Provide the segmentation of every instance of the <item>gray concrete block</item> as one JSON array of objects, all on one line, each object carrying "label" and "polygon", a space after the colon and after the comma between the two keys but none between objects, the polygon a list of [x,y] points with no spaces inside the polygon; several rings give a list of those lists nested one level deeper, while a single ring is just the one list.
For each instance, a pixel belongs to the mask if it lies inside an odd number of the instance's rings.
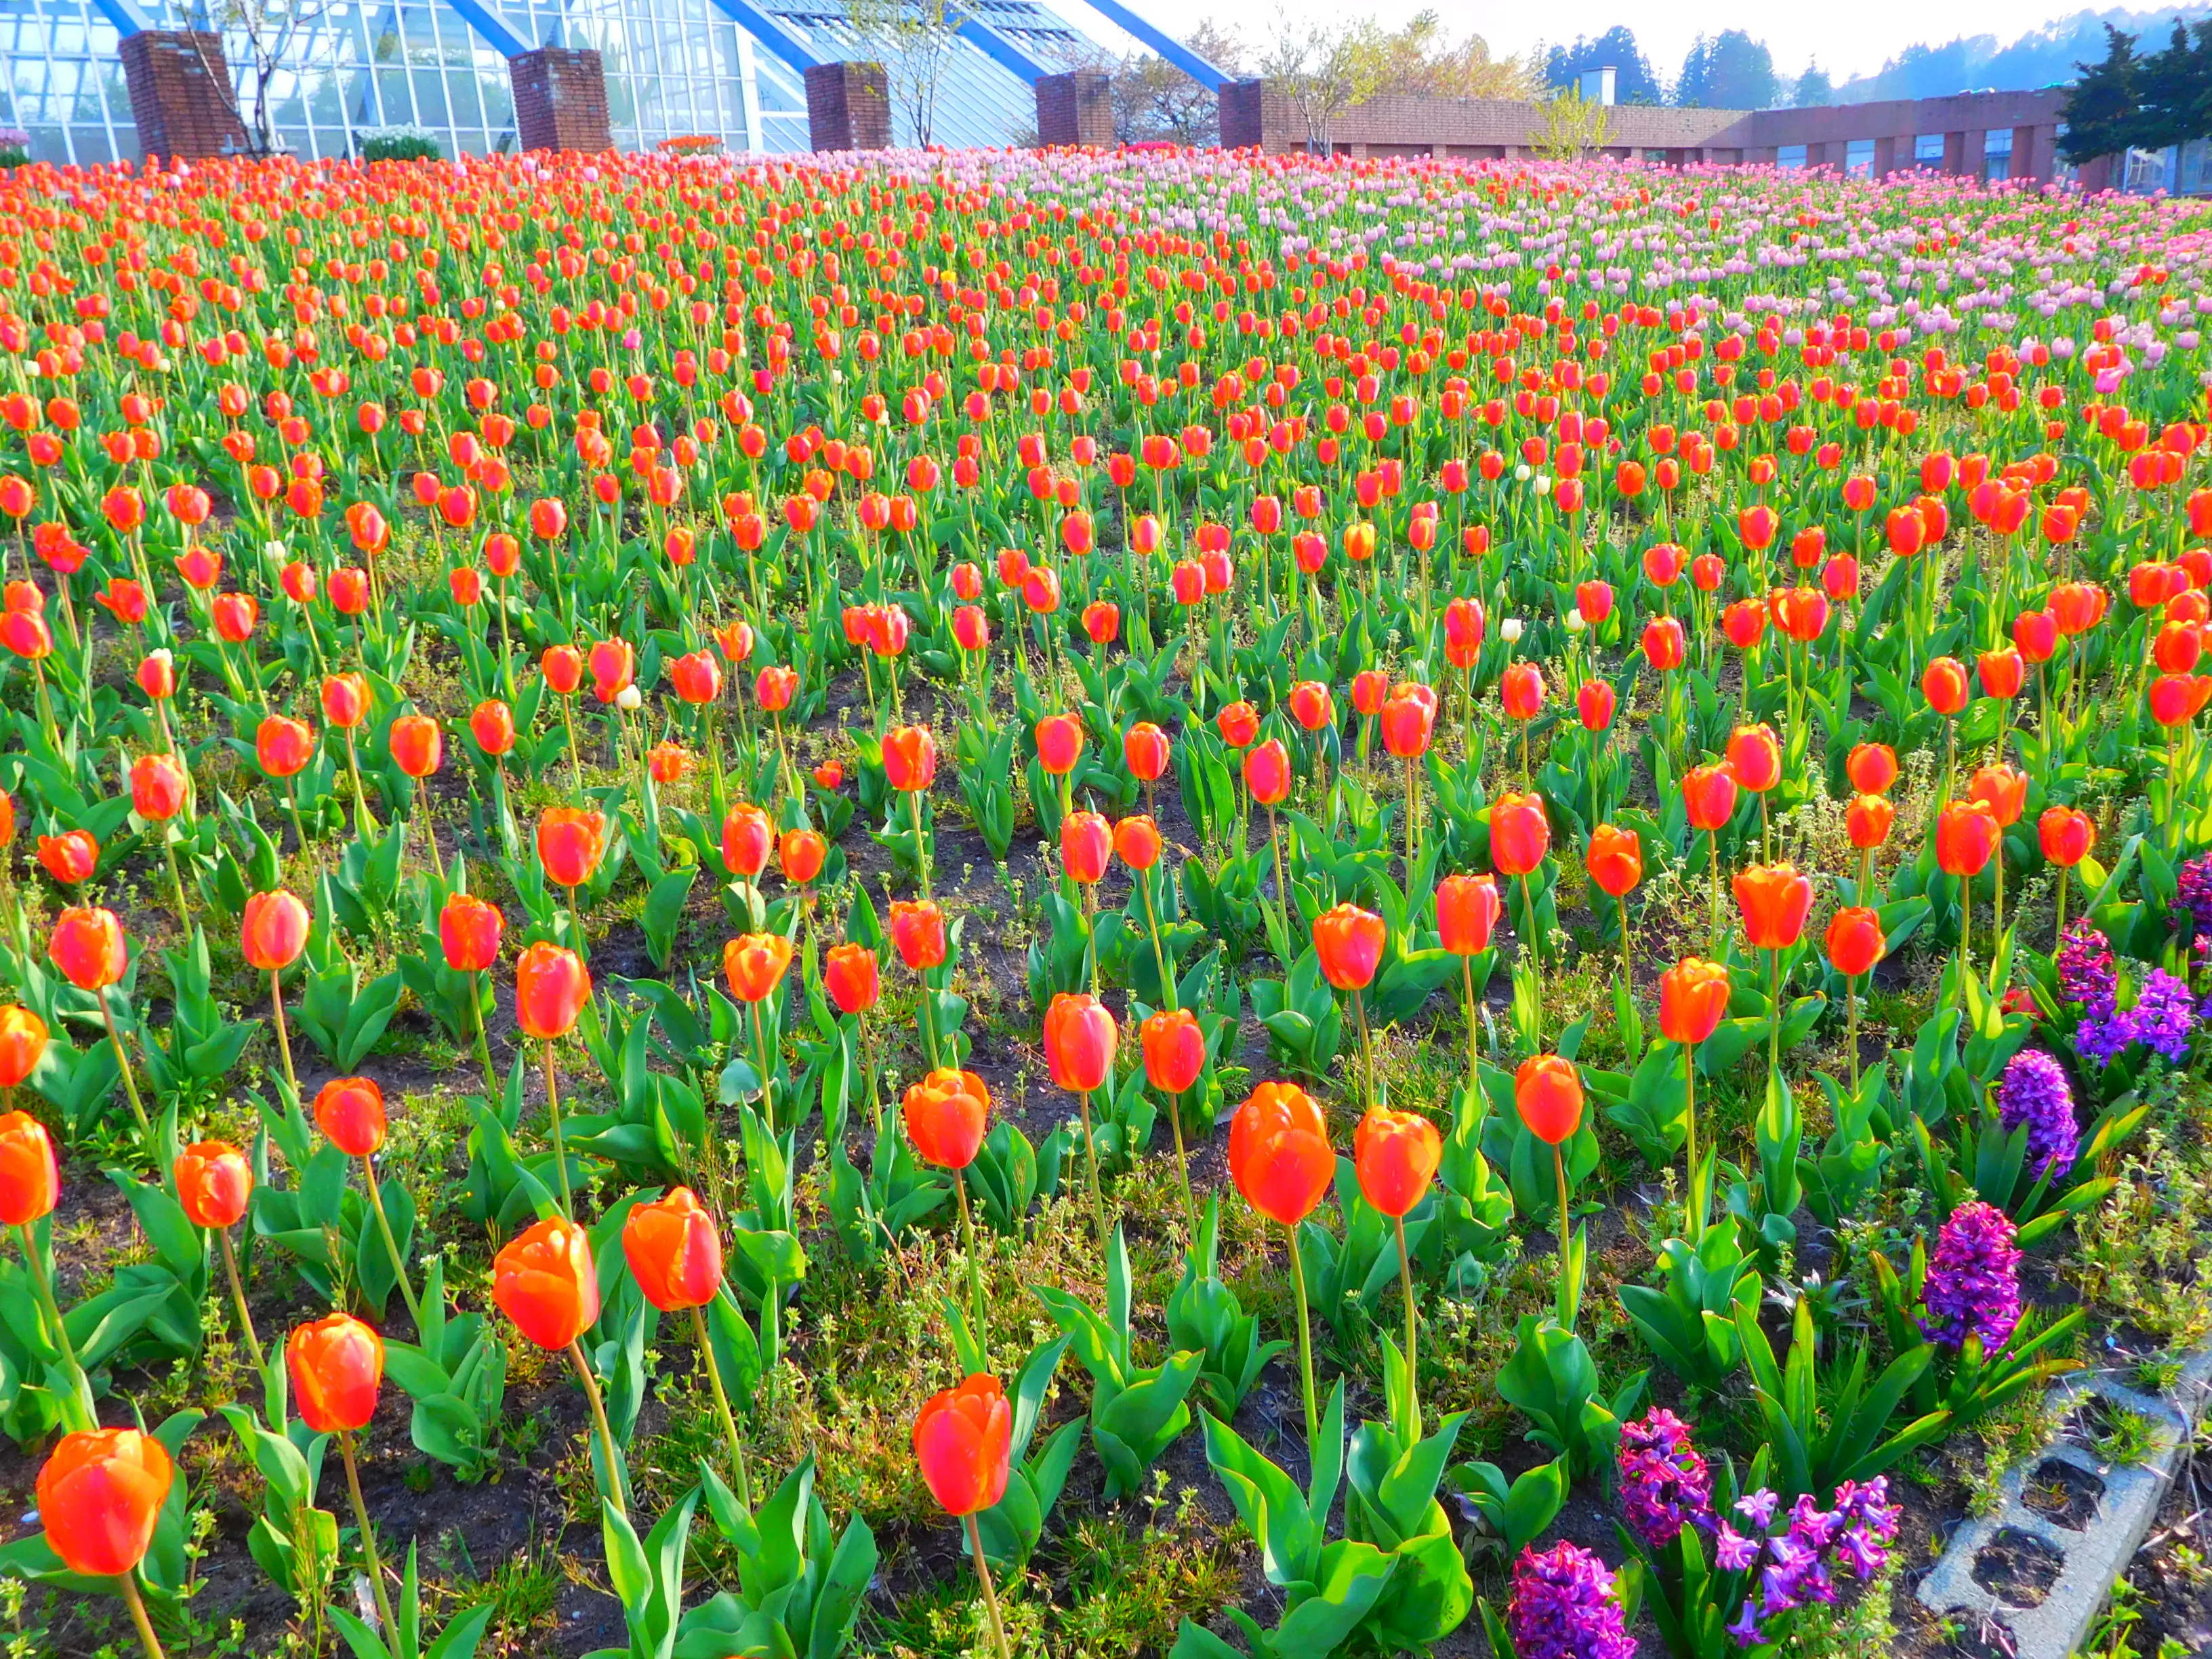
[{"label": "gray concrete block", "polygon": [[[2140,1414],[2157,1426],[2157,1449],[2145,1462],[2130,1465],[2106,1464],[2088,1448],[2063,1435],[2008,1471],[2001,1484],[1996,1512],[1963,1523],[1916,1592],[1923,1604],[1937,1615],[1993,1621],[2011,1630],[2019,1659],[2063,1659],[2080,1650],[2117,1580],[2141,1546],[2185,1457],[2212,1383],[2212,1346],[2191,1356],[2172,1390],[2156,1396],[2144,1394],[2102,1372],[2079,1373],[2063,1379],[2051,1390],[2051,1409],[2063,1420],[2092,1395]],[[1975,1578],[1976,1562],[2000,1542],[2060,1563],[2054,1583],[2034,1607],[2009,1604]],[[2077,1531],[2036,1511],[2023,1502],[2026,1486],[2035,1472],[2054,1460],[2103,1484],[2086,1525]]]}]

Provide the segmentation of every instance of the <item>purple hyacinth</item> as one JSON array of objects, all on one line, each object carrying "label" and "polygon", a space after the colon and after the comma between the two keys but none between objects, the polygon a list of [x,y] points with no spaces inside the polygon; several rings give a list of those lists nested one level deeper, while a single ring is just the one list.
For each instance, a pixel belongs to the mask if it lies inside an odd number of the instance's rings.
[{"label": "purple hyacinth", "polygon": [[2185,1060],[2197,1019],[2196,1000],[2185,982],[2160,969],[2151,969],[2134,1007],[2128,1011],[2133,1040],[2177,1063]]},{"label": "purple hyacinth", "polygon": [[2056,962],[2062,996],[2067,1001],[2082,1004],[2087,1016],[2108,1016],[2116,1000],[2117,970],[2108,941],[2101,931],[2084,921],[2078,921],[2068,930]]},{"label": "purple hyacinth", "polygon": [[2177,873],[2177,911],[2187,913],[2200,934],[2212,929],[2212,853],[2206,853],[2185,863]]},{"label": "purple hyacinth", "polygon": [[1597,1555],[1564,1540],[1545,1553],[1526,1547],[1516,1565],[1507,1624],[1519,1659],[1632,1659],[1638,1644],[1626,1633],[1612,1573]]},{"label": "purple hyacinth", "polygon": [[2015,1226],[2003,1212],[1985,1202],[1975,1200],[1955,1209],[1941,1230],[1926,1277],[1921,1329],[1929,1339],[1951,1349],[1961,1347],[1969,1334],[1979,1337],[1984,1354],[1996,1354],[2008,1343],[2021,1318],[2018,1269],[2021,1253],[2014,1247]]},{"label": "purple hyacinth", "polygon": [[1692,1446],[1688,1425],[1662,1408],[1655,1408],[1644,1418],[1624,1425],[1617,1456],[1621,1505],[1630,1525],[1650,1548],[1656,1550],[1674,1542],[1686,1523],[1710,1530],[1713,1524],[1711,1478],[1706,1462]]},{"label": "purple hyacinth", "polygon": [[2069,1085],[2063,1069],[2051,1055],[2038,1050],[2024,1050],[2008,1063],[1999,1086],[2000,1122],[2008,1132],[2026,1124],[2027,1152],[2038,1179],[2048,1172],[2053,1180],[2063,1179],[2072,1169],[2077,1153],[2078,1129]]}]

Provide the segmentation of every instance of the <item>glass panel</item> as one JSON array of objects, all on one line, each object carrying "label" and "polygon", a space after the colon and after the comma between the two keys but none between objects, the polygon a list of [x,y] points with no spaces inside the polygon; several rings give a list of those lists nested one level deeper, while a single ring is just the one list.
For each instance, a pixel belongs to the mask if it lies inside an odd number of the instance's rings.
[{"label": "glass panel", "polygon": [[1803,168],[1807,161],[1807,146],[1802,143],[1779,147],[1777,152],[1777,167],[1783,168]]}]

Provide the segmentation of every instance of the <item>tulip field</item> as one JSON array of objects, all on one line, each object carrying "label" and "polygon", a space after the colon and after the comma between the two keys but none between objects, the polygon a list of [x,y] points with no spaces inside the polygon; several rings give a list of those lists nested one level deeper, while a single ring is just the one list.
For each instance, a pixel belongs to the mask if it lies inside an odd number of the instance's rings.
[{"label": "tulip field", "polygon": [[656,155],[13,172],[0,210],[0,1638],[9,1654],[728,1659],[1928,1654],[2006,1650],[1912,1595],[1956,1522],[2049,1435],[2048,1382],[2087,1365],[2155,1389],[2211,1332],[2212,1049],[2212,218],[2193,203],[1946,179],[1636,166],[1008,151],[760,161]]}]

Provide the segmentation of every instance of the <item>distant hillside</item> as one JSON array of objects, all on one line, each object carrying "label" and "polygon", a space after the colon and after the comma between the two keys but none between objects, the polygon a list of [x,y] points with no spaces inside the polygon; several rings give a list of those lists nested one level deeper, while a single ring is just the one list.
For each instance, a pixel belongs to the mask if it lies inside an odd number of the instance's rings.
[{"label": "distant hillside", "polygon": [[1845,103],[1939,96],[1977,89],[2026,90],[2074,80],[2076,62],[2094,62],[2105,56],[2104,24],[2109,22],[2126,33],[2142,36],[2145,51],[2163,46],[2176,17],[2194,21],[2212,11],[2212,3],[2197,3],[2136,11],[2116,8],[2100,11],[2081,10],[2006,44],[1988,34],[1956,39],[1936,46],[1916,43],[1887,63],[1881,71],[1836,84],[1833,100]]}]

